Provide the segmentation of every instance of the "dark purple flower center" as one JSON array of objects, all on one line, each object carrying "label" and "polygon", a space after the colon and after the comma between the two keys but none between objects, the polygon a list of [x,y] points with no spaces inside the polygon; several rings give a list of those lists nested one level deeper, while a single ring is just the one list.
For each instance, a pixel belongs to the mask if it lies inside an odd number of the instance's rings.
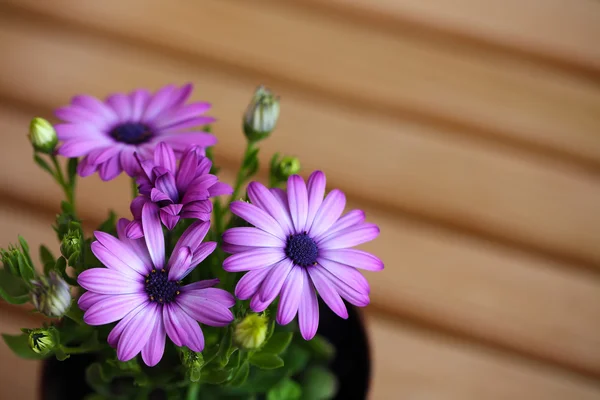
[{"label": "dark purple flower center", "polygon": [[316,264],[318,253],[318,249],[314,240],[308,236],[307,231],[299,234],[291,235],[288,238],[285,250],[286,255],[297,265],[307,267]]},{"label": "dark purple flower center", "polygon": [[179,282],[173,281],[169,281],[167,272],[163,269],[158,271],[154,269],[150,274],[146,275],[145,286],[146,293],[149,295],[150,301],[166,304],[172,302],[180,292],[180,286]]},{"label": "dark purple flower center", "polygon": [[147,125],[140,123],[129,122],[127,123],[123,123],[113,128],[109,133],[112,138],[119,142],[130,144],[141,144],[146,142],[150,140],[154,135],[151,129]]}]

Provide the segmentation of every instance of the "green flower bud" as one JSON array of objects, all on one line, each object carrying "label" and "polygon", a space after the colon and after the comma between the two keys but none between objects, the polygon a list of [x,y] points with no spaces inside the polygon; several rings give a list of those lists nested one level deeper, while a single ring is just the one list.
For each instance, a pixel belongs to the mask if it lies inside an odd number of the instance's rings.
[{"label": "green flower bud", "polygon": [[31,300],[37,310],[49,317],[57,318],[63,316],[68,310],[71,304],[71,295],[69,285],[58,275],[52,270],[48,275],[40,277],[39,280],[32,281]]},{"label": "green flower bud", "polygon": [[204,359],[201,353],[197,353],[186,348],[180,348],[180,352],[181,358],[182,363],[187,370],[187,374],[189,378],[192,382],[196,382],[200,379],[202,367],[204,366]]},{"label": "green flower bud", "polygon": [[56,346],[58,344],[55,332],[51,329],[35,329],[30,331],[28,341],[30,348],[35,352],[42,355],[45,355],[51,352]]},{"label": "green flower bud", "polygon": [[36,150],[48,154],[52,154],[58,142],[57,134],[53,126],[47,120],[37,117],[32,119],[28,136],[32,144]]},{"label": "green flower bud", "polygon": [[301,167],[300,162],[296,157],[289,156],[285,156],[273,165],[271,173],[275,179],[279,182],[286,182],[288,178],[292,175],[299,173]]},{"label": "green flower bud", "polygon": [[73,264],[73,260],[77,259],[81,252],[83,241],[80,230],[78,229],[73,230],[69,229],[67,233],[63,238],[61,242],[60,250],[62,255],[68,260],[70,265]]},{"label": "green flower bud", "polygon": [[260,314],[250,313],[243,320],[236,325],[234,332],[234,342],[244,349],[256,349],[262,346],[266,338],[269,320],[265,314]]},{"label": "green flower bud", "polygon": [[8,269],[14,276],[19,276],[19,258],[25,259],[20,248],[10,245],[8,250],[1,250],[0,255],[1,260],[3,264],[4,268]]},{"label": "green flower bud", "polygon": [[260,86],[256,91],[244,115],[244,132],[247,138],[251,141],[258,141],[268,137],[275,127],[279,116],[280,109],[279,102],[279,98],[273,95],[271,91],[263,86]]}]

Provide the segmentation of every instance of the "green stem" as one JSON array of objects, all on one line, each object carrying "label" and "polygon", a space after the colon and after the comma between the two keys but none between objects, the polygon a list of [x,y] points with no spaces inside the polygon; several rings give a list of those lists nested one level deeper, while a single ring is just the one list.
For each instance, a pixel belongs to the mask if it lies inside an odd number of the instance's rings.
[{"label": "green stem", "polygon": [[63,316],[67,317],[72,320],[79,325],[86,325],[83,320],[83,313],[78,307],[76,304],[71,304],[71,306],[68,311]]},{"label": "green stem", "polygon": [[[236,200],[239,196],[241,188],[245,182],[246,174],[245,168],[241,167],[237,174],[233,192],[230,199],[229,203]],[[248,155],[254,148],[255,141],[248,141],[244,155],[242,160],[246,160]]]},{"label": "green stem", "polygon": [[191,382],[188,388],[186,399],[189,400],[197,400],[200,387],[200,386],[199,382]]},{"label": "green stem", "polygon": [[80,347],[79,347],[60,346],[60,347],[64,353],[69,354],[78,354],[92,352],[103,349],[103,346]]},{"label": "green stem", "polygon": [[132,199],[135,199],[138,195],[138,188],[135,177],[134,179],[133,177],[131,180],[132,195]]},{"label": "green stem", "polygon": [[74,206],[74,192],[72,183],[66,181],[61,167],[56,156],[52,154],[50,157],[55,168],[55,177],[58,182],[62,188],[65,194],[66,199],[70,204]]}]

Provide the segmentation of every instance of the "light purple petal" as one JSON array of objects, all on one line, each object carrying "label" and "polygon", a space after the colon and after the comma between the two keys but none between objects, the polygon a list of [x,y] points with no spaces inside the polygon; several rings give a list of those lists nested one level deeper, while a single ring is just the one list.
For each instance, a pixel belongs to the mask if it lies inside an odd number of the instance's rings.
[{"label": "light purple petal", "polygon": [[151,97],[150,93],[144,89],[139,89],[132,92],[129,96],[131,104],[131,122],[137,122],[141,120],[144,111]]},{"label": "light purple petal", "polygon": [[173,174],[175,173],[176,169],[176,157],[173,151],[170,146],[163,142],[162,142],[157,145],[154,155],[154,160],[155,164],[165,167],[168,170]]},{"label": "light purple petal", "polygon": [[[161,130],[163,130],[174,127],[181,123],[191,119],[196,119],[200,115],[211,109],[211,103],[201,103],[199,102],[186,105],[177,109],[173,112],[160,117],[155,122],[156,127]],[[199,126],[199,124],[193,126]]]},{"label": "light purple petal", "polygon": [[261,300],[259,293],[256,293],[252,298],[250,302],[250,308],[255,312],[262,312],[267,309],[271,302]]},{"label": "light purple petal", "polygon": [[125,172],[128,176],[133,177],[140,174],[141,168],[138,162],[134,156],[135,147],[131,146],[123,146],[119,155],[119,160],[121,167]]},{"label": "light purple petal", "polygon": [[304,283],[300,302],[298,312],[299,327],[301,332],[302,337],[306,340],[311,340],[315,335],[318,328],[319,318],[319,313],[318,302],[315,290],[312,286],[309,276],[305,269],[303,269]]},{"label": "light purple petal", "polygon": [[86,177],[96,172],[98,167],[97,165],[92,164],[88,162],[88,157],[83,157],[85,158],[81,159],[77,167],[77,173],[82,177]]},{"label": "light purple petal", "polygon": [[227,243],[222,243],[221,245],[221,249],[225,252],[231,254],[239,253],[244,251],[248,251],[254,249],[253,247],[236,245],[231,244]]},{"label": "light purple petal", "polygon": [[314,171],[307,180],[308,203],[306,230],[309,230],[313,223],[315,216],[323,201],[326,187],[326,179],[325,174],[321,171]]},{"label": "light purple petal", "polygon": [[235,201],[230,204],[230,211],[236,215],[245,220],[256,227],[282,239],[287,238],[285,233],[277,221],[267,213],[258,207],[243,201]]},{"label": "light purple petal", "polygon": [[319,249],[319,258],[324,258],[330,260],[356,268],[358,268],[370,271],[379,271],[384,269],[384,264],[379,258],[365,251],[354,249],[339,249],[335,250],[325,249]]},{"label": "light purple petal", "polygon": [[177,304],[191,317],[195,320],[207,325],[217,327],[226,326],[234,320],[234,316],[227,306],[209,299],[203,299],[197,296],[192,296],[190,292],[182,292],[177,298]]},{"label": "light purple petal", "polygon": [[279,224],[283,230],[286,236],[294,232],[294,228],[291,217],[286,208],[283,208],[281,205],[269,190],[265,186],[258,182],[252,182],[248,184],[247,192],[249,198],[253,204],[259,207],[264,211],[271,215]]},{"label": "light purple petal", "polygon": [[116,271],[104,268],[94,268],[83,271],[78,277],[78,282],[84,289],[102,294],[122,294],[139,293],[144,290],[143,279],[140,275],[140,281],[135,281]]},{"label": "light purple petal", "polygon": [[177,202],[179,196],[177,190],[175,183],[175,179],[172,173],[166,173],[157,177],[155,183],[155,187],[159,190],[167,195],[173,202]]},{"label": "light purple petal", "polygon": [[152,188],[150,197],[152,202],[157,203],[162,201],[166,201],[167,202],[172,203],[173,201],[170,196],[166,193],[157,188]]},{"label": "light purple petal", "polygon": [[194,282],[190,284],[181,287],[181,292],[192,291],[197,291],[195,290],[210,288],[218,284],[220,280],[216,278],[215,279],[205,280]]},{"label": "light purple petal", "polygon": [[136,314],[122,332],[117,347],[117,356],[120,361],[127,361],[133,359],[142,349],[148,341],[155,325],[157,324],[161,309],[156,303],[148,303],[140,312]]},{"label": "light purple petal", "polygon": [[101,294],[93,292],[87,291],[80,296],[78,300],[78,305],[81,310],[85,311],[94,304],[99,301],[106,299],[112,295]]},{"label": "light purple petal", "polygon": [[111,331],[107,339],[107,341],[111,347],[116,348],[122,334],[124,330],[132,319],[142,310],[146,308],[146,304],[144,303],[126,315]]},{"label": "light purple petal", "polygon": [[246,300],[255,295],[255,294],[259,289],[262,282],[269,272],[270,268],[266,267],[264,268],[247,272],[238,282],[235,289],[235,296],[242,300]]},{"label": "light purple petal", "polygon": [[135,220],[136,219],[141,219],[143,206],[148,202],[148,199],[144,196],[137,196],[130,204],[130,210]]},{"label": "light purple petal", "polygon": [[124,146],[117,144],[113,144],[112,146],[106,147],[96,149],[89,152],[88,157],[88,161],[93,164],[102,164],[116,156],[119,157],[120,153],[123,148],[128,146]]},{"label": "light purple petal", "polygon": [[283,189],[279,188],[269,188],[270,191],[276,199],[287,212],[289,213],[289,206],[287,198],[287,194]]},{"label": "light purple petal", "polygon": [[182,278],[184,273],[190,269],[192,258],[192,252],[190,248],[185,246],[186,247],[180,247],[177,252],[173,252],[170,258],[168,265],[168,275],[170,281],[178,281]]},{"label": "light purple petal", "polygon": [[[216,249],[217,243],[215,242],[204,242],[194,251],[193,256],[191,263],[192,267],[196,266],[205,259]],[[187,275],[191,270],[189,270],[185,273],[184,273],[181,279]]]},{"label": "light purple petal", "polygon": [[99,166],[98,171],[100,178],[104,181],[109,181],[117,177],[122,171],[118,155],[103,163]]},{"label": "light purple petal", "polygon": [[288,200],[291,218],[292,218],[296,233],[300,233],[306,229],[307,216],[308,212],[308,198],[307,189],[304,180],[298,175],[293,175],[288,178],[287,189]]},{"label": "light purple petal", "polygon": [[286,257],[283,249],[269,248],[257,248],[246,252],[239,253],[229,256],[223,263],[223,267],[226,271],[231,272],[249,271],[269,266],[282,260]]},{"label": "light purple petal", "polygon": [[[160,217],[161,221],[165,226],[168,230],[172,230],[176,226],[180,219],[180,215],[173,215],[168,211],[164,209],[166,208],[162,208],[161,210],[160,208]],[[170,205],[167,207],[172,206],[174,205]]]},{"label": "light purple petal", "polygon": [[[74,124],[88,124],[93,126],[97,129],[99,133],[107,128],[109,121],[105,120],[101,115],[96,114],[76,105],[71,105],[56,109],[54,113],[56,117],[64,121],[70,122]],[[56,129],[60,125],[56,125],[55,127],[58,134],[58,129]],[[60,140],[64,137],[59,136]],[[59,124],[63,126],[68,124]]]},{"label": "light purple petal", "polygon": [[192,118],[177,123],[161,129],[162,132],[169,134],[176,134],[184,131],[190,128],[195,128],[210,124],[216,121],[216,118],[207,116],[202,116],[198,117]]},{"label": "light purple petal", "polygon": [[109,269],[114,270],[123,274],[127,276],[133,280],[137,280],[143,272],[134,269],[124,262],[99,242],[96,241],[91,244],[91,249],[93,254],[97,257],[99,261]]},{"label": "light purple petal", "polygon": [[153,203],[147,203],[143,206],[142,215],[142,225],[144,234],[144,238],[151,258],[156,269],[162,269],[165,264],[165,246],[163,233],[160,218],[159,220],[158,209]]},{"label": "light purple petal", "polygon": [[320,296],[327,305],[335,314],[344,319],[348,319],[348,313],[345,305],[342,299],[338,293],[335,286],[331,283],[326,275],[321,271],[319,266],[314,266],[307,270],[312,282]]},{"label": "light purple petal", "polygon": [[147,365],[151,367],[155,366],[162,358],[165,349],[166,333],[162,317],[160,314],[148,341],[141,351],[143,361]]},{"label": "light purple petal", "polygon": [[210,197],[214,197],[222,195],[230,195],[233,193],[233,189],[230,185],[223,182],[218,182],[208,188]]},{"label": "light purple petal", "polygon": [[185,204],[184,209],[183,207],[184,212],[189,212],[202,214],[206,214],[210,215],[210,214],[212,210],[212,203],[208,200],[201,200],[199,201],[194,201],[190,203]]},{"label": "light purple petal", "polygon": [[178,241],[173,250],[174,253],[181,247],[191,247],[193,254],[200,245],[205,237],[209,229],[210,225],[210,221],[197,221],[190,225],[186,230],[181,236]]},{"label": "light purple petal", "polygon": [[370,300],[368,290],[364,290],[363,288],[350,286],[349,284],[343,281],[323,268],[321,271],[329,278],[329,282],[334,286],[341,297],[350,303],[354,305],[359,307],[363,307],[369,304]]},{"label": "light purple petal", "polygon": [[365,218],[365,213],[361,210],[352,210],[347,213],[339,218],[328,230],[318,235],[314,235],[314,240],[317,242],[335,233],[350,227],[364,222]]},{"label": "light purple petal", "polygon": [[168,134],[160,137],[161,140],[171,145],[174,150],[181,152],[185,151],[189,146],[195,145],[203,147],[207,147],[212,146],[216,144],[217,140],[214,136],[208,133],[202,132],[185,132],[187,133],[175,134]]},{"label": "light purple petal", "polygon": [[[92,151],[100,148],[104,148],[108,145],[103,141],[99,141],[94,138],[83,140],[70,140],[62,144],[58,150],[58,154],[69,158],[80,157],[86,155]],[[85,135],[87,133],[83,132],[81,133]]]},{"label": "light purple petal", "polygon": [[108,121],[112,122],[116,122],[118,119],[117,114],[109,107],[105,104],[99,100],[91,96],[85,95],[74,96],[71,103],[75,105],[83,108],[92,112],[92,113],[102,115],[102,117]]},{"label": "light purple petal", "polygon": [[269,273],[264,280],[259,291],[260,299],[265,302],[272,302],[280,292],[283,284],[288,276],[294,264],[290,259],[286,258],[277,264],[271,267]]},{"label": "light purple petal", "polygon": [[193,84],[189,83],[188,83],[175,90],[173,97],[173,103],[171,107],[173,108],[178,107],[184,104],[191,94],[193,90]]},{"label": "light purple petal", "polygon": [[[140,258],[142,262],[146,266],[146,272],[151,270],[152,261],[150,257],[144,240],[134,239],[128,237],[128,232],[130,221],[122,217],[117,223],[117,231],[119,239],[123,243],[127,246],[132,249],[136,256]],[[144,236],[141,232],[141,223],[139,223],[140,237]]]},{"label": "light purple petal", "polygon": [[145,293],[135,293],[131,294],[111,296],[97,302],[88,308],[83,318],[86,324],[96,326],[111,323],[121,319],[140,305],[148,302],[148,295]]},{"label": "light purple petal", "polygon": [[[181,288],[181,292],[186,294],[186,296],[197,297],[197,298],[218,303],[228,308],[235,306],[235,297],[230,293],[222,289],[209,287],[209,288],[189,290],[189,284]],[[183,289],[187,287],[184,291]]]},{"label": "light purple petal", "polygon": [[254,247],[270,247],[285,248],[286,244],[283,240],[257,228],[249,227],[237,227],[235,228],[231,228],[224,232],[223,237],[224,241],[230,244]]},{"label": "light purple petal", "polygon": [[179,192],[182,193],[186,191],[189,185],[196,176],[197,174],[197,167],[199,160],[199,156],[193,148],[186,151],[183,155],[180,164],[179,168],[176,173],[176,186]]},{"label": "light purple petal", "polygon": [[143,231],[141,221],[134,220],[129,223],[126,229],[126,234],[128,239],[135,240],[143,238]]},{"label": "light purple petal", "polygon": [[277,323],[281,325],[286,325],[293,320],[297,313],[303,291],[303,286],[310,283],[308,282],[304,282],[303,268],[299,266],[294,266],[288,276],[282,287],[277,314]]},{"label": "light purple petal", "polygon": [[361,293],[370,294],[370,287],[367,280],[358,270],[353,267],[338,263],[325,258],[319,257],[318,260],[321,268],[323,268],[338,279]]},{"label": "light purple petal", "polygon": [[174,97],[173,95],[176,89],[175,85],[167,85],[158,90],[151,98],[148,103],[145,109],[142,117],[142,121],[150,122],[159,115],[163,112],[168,110],[168,109],[172,104]]},{"label": "light purple petal", "polygon": [[165,304],[163,311],[163,319],[166,331],[171,340],[178,346],[188,346],[192,351],[201,352],[204,347],[204,339],[203,334],[198,323],[175,303]]},{"label": "light purple petal", "polygon": [[112,108],[117,115],[120,121],[131,121],[131,105],[128,96],[123,94],[118,93],[110,96],[106,99],[106,103]]},{"label": "light purple petal", "polygon": [[316,237],[327,231],[341,215],[344,209],[346,201],[344,193],[339,190],[335,189],[328,194],[316,214],[312,226],[310,227],[309,234],[312,237]]},{"label": "light purple petal", "polygon": [[98,241],[107,249],[128,266],[138,272],[139,274],[144,275],[148,273],[152,268],[144,262],[143,256],[141,256],[137,246],[132,246],[130,242],[124,242],[107,233],[100,231],[95,231],[94,234]]},{"label": "light purple petal", "polygon": [[318,243],[319,248],[326,249],[338,249],[351,247],[365,243],[374,239],[379,235],[380,231],[376,224],[363,223],[362,224],[350,227],[336,233],[325,238]]}]

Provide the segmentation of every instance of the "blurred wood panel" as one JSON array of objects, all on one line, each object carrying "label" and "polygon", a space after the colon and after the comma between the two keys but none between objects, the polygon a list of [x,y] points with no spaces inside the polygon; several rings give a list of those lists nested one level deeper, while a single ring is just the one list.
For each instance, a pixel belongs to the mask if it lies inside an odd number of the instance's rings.
[{"label": "blurred wood panel", "polygon": [[[363,248],[381,257],[388,267],[384,272],[366,274],[373,287],[371,295],[373,304],[379,309],[401,317],[406,317],[446,330],[600,376],[600,318],[600,280],[597,274],[575,271],[569,266],[557,262],[545,261],[521,252],[510,251],[474,238],[434,228],[403,217],[383,212],[372,206],[365,206],[368,220],[378,224],[382,231],[381,237]],[[11,192],[15,197],[28,200],[33,207],[57,208],[63,196],[51,179],[33,163],[20,162],[22,155],[30,151],[29,142],[19,133],[27,124],[29,115],[0,107],[0,137],[5,136],[5,157],[0,162],[0,181],[11,188]],[[130,183],[125,176],[104,184],[94,176],[80,180],[77,195],[83,217],[94,226],[106,216],[107,207],[115,209],[120,216],[129,217]],[[233,171],[222,170],[222,180],[233,182]],[[30,181],[38,182],[34,194],[31,190]],[[19,165],[19,174],[14,174],[13,165]],[[11,240],[15,242],[17,233],[12,232]],[[18,140],[6,140],[17,135]],[[27,181],[22,180],[23,175],[30,177]]]},{"label": "blurred wood panel", "polygon": [[[531,143],[591,160],[600,166],[600,139],[596,133],[600,128],[600,86],[566,74],[499,55],[487,54],[457,45],[449,46],[408,34],[392,35],[324,15],[316,10],[295,7],[292,3],[205,0],[201,2],[180,1],[167,3],[161,0],[131,0],[124,2],[112,2],[110,8],[103,2],[63,0],[48,2],[32,0],[2,0],[22,8],[78,23],[82,28],[94,27],[140,41],[160,44],[166,49],[180,50],[182,56],[196,55],[238,67],[245,67],[255,74],[278,77],[324,94],[335,94],[340,99],[352,99],[365,107],[387,109],[395,116],[403,110],[460,124],[475,132],[490,131],[495,135]],[[584,30],[592,24],[593,16],[584,22]],[[157,23],[157,21],[177,21],[177,23]],[[589,44],[593,36],[585,41]]]},{"label": "blurred wood panel", "polygon": [[[351,196],[441,220],[446,223],[553,254],[588,263],[600,264],[600,251],[596,239],[600,234],[600,177],[582,172],[563,163],[534,157],[522,152],[471,141],[463,137],[446,136],[436,128],[353,112],[291,90],[283,93],[285,105],[279,129],[265,145],[266,154],[275,149],[300,156],[307,170],[320,167],[325,170],[333,183],[347,191]],[[177,82],[185,79],[198,83],[195,98],[210,99],[215,105],[213,113],[220,119],[215,128],[221,144],[216,151],[231,161],[242,151],[243,142],[240,138],[239,116],[256,81],[228,74],[203,65],[193,65],[127,45],[66,31],[54,26],[34,26],[18,19],[0,17],[0,52],[12,55],[1,61],[0,95],[50,108],[66,103],[71,94],[85,92],[102,96],[114,90],[125,90],[140,86],[156,87],[159,82]],[[35,76],[45,76],[32,85],[31,78]]]},{"label": "blurred wood panel", "polygon": [[523,54],[530,54],[565,64],[600,73],[600,49],[597,45],[597,41],[600,36],[600,3],[593,0],[529,0],[525,2],[518,0],[507,0],[500,2],[473,0],[381,0],[374,2],[366,0],[302,0],[309,4],[330,7],[341,13],[345,12],[356,13],[359,18],[365,20],[366,16],[372,14],[375,20],[390,19],[396,22],[399,30],[406,23],[413,24],[432,31],[440,31],[445,34],[472,39],[485,44],[518,50]]}]

